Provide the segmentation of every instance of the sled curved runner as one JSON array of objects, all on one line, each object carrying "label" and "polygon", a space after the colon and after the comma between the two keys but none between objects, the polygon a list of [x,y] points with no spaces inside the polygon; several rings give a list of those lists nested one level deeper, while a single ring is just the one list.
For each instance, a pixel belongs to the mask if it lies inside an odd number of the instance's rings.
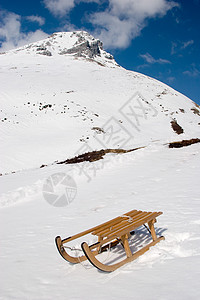
[{"label": "sled curved runner", "polygon": [[110,272],[114,271],[125,264],[132,261],[136,259],[141,255],[148,251],[151,246],[153,246],[161,240],[165,240],[163,236],[152,242],[151,243],[144,247],[140,250],[133,254],[129,257],[126,258],[120,262],[110,265],[106,265],[102,263],[97,259],[96,258],[94,254],[90,249],[87,243],[85,242],[83,242],[81,246],[87,258],[93,266],[94,266],[98,269],[105,272]]},{"label": "sled curved runner", "polygon": [[[148,212],[133,210],[127,213],[109,221],[75,235],[62,240],[60,236],[57,236],[55,240],[57,248],[60,254],[63,258],[71,263],[79,263],[88,259],[92,265],[102,271],[111,272],[115,270],[125,264],[134,260],[147,251],[150,247],[156,245],[160,240],[164,240],[164,236],[157,237],[155,232],[154,225],[158,216],[162,214],[162,212]],[[129,244],[128,240],[133,230],[145,224],[146,223],[148,225],[153,241],[148,244],[138,251],[132,254]],[[121,261],[117,263],[110,265],[106,265],[100,262],[96,257],[98,254],[103,252],[117,245],[119,243],[121,243],[125,251],[127,257]],[[69,255],[65,249],[70,248],[63,245],[67,243],[76,239],[84,236],[90,233],[98,237],[98,241],[92,245],[88,245],[85,241],[81,245],[83,255],[76,257]]]},{"label": "sled curved runner", "polygon": [[[61,240],[61,237],[59,236],[58,235],[55,239],[55,241],[58,251],[63,258],[71,263],[75,263],[74,264],[82,262],[86,260],[88,260],[87,259],[86,255],[82,255],[77,257],[74,257],[68,254],[65,249],[65,246],[63,246],[66,240]],[[111,247],[110,245],[105,246],[101,248],[101,253],[107,251],[108,248],[111,248],[116,246],[119,242],[120,241],[116,241],[111,243]],[[92,252],[94,256],[100,253],[100,251],[98,250]],[[93,248],[96,247],[96,249],[98,245],[95,244],[89,247]],[[72,250],[74,250],[73,248]]]}]

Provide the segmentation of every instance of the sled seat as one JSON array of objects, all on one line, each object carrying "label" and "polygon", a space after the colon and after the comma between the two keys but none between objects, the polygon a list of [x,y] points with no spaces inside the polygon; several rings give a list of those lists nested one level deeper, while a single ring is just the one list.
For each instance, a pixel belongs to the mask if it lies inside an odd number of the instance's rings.
[{"label": "sled seat", "polygon": [[[124,214],[102,224],[62,240],[60,236],[57,236],[55,240],[57,248],[62,257],[68,261],[72,263],[79,263],[87,259],[97,268],[102,271],[111,272],[115,270],[126,263],[131,261],[135,259],[146,252],[152,246],[158,243],[159,241],[164,240],[164,236],[157,237],[154,226],[157,217],[163,213],[161,212],[149,212],[137,210],[133,210]],[[132,252],[129,245],[129,239],[132,235],[133,231],[143,225],[149,230],[152,238],[152,241],[137,252],[133,253]],[[121,243],[124,249],[126,254],[126,258],[119,262],[111,265],[106,265],[100,262],[95,256],[117,245],[119,243]],[[65,249],[70,248],[63,245],[78,238],[85,236],[85,235],[90,234],[97,236],[97,242],[89,246],[85,241],[81,245],[83,255],[77,257],[73,257],[68,254]]]}]

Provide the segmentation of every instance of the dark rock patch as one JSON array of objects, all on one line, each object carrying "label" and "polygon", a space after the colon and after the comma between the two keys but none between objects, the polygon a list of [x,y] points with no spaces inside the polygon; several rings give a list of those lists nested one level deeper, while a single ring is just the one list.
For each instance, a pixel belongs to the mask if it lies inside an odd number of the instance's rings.
[{"label": "dark rock patch", "polygon": [[178,124],[176,120],[172,120],[171,122],[171,126],[174,131],[178,134],[182,134],[184,131],[182,127]]},{"label": "dark rock patch", "polygon": [[197,143],[199,143],[200,141],[200,139],[198,138],[194,138],[196,139],[184,140],[176,142],[169,143],[169,148],[179,148],[191,145]]},{"label": "dark rock patch", "polygon": [[47,165],[42,164],[40,167],[41,168],[43,168],[47,166]]},{"label": "dark rock patch", "polygon": [[103,129],[99,127],[92,127],[91,130],[94,130],[97,134],[104,133],[105,133]]},{"label": "dark rock patch", "polygon": [[193,111],[193,113],[199,115],[200,117],[200,111],[196,108],[191,108],[191,111]]},{"label": "dark rock patch", "polygon": [[104,158],[102,157],[108,153],[118,153],[116,154],[122,153],[126,153],[134,151],[145,147],[140,147],[138,148],[128,150],[120,149],[105,149],[94,151],[89,152],[82,154],[79,155],[73,158],[69,159],[59,162],[56,163],[59,164],[69,164],[80,163],[86,161],[87,161],[91,162],[96,161]]}]

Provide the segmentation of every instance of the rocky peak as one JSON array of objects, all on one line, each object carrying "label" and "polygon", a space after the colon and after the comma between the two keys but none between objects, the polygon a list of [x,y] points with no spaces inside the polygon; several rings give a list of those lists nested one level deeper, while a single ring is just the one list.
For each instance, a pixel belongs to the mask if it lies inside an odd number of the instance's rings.
[{"label": "rocky peak", "polygon": [[68,55],[73,56],[77,58],[83,58],[96,61],[97,62],[104,65],[108,63],[116,66],[117,64],[114,59],[112,55],[106,52],[103,48],[103,44],[100,40],[95,38],[87,32],[83,31],[75,31],[73,32],[61,32],[55,33],[50,36],[46,39],[35,43],[30,44],[19,49],[14,51],[20,51],[24,50],[29,53],[33,53],[39,55],[51,56],[58,55]]},{"label": "rocky peak", "polygon": [[72,38],[76,36],[77,40],[74,45],[70,48],[69,49],[65,49],[59,53],[62,55],[63,54],[73,54],[78,57],[86,57],[93,58],[97,56],[101,56],[101,52],[103,51],[103,44],[100,40],[96,39],[87,33],[88,32],[81,31],[77,32],[73,32],[70,37]]}]

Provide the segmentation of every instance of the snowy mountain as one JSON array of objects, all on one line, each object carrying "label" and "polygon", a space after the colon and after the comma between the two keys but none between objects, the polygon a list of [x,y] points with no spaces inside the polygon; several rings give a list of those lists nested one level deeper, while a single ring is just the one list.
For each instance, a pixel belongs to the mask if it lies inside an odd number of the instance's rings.
[{"label": "snowy mountain", "polygon": [[[88,292],[94,292],[102,285],[103,289],[96,298],[103,299],[109,295],[112,300],[117,297],[143,299],[147,296],[151,299],[198,299],[200,295],[198,291],[198,279],[199,272],[196,267],[199,259],[200,242],[199,229],[199,181],[200,153],[199,149],[200,127],[200,109],[198,105],[183,95],[157,80],[136,72],[126,70],[117,64],[112,55],[103,50],[102,42],[83,31],[56,33],[44,40],[0,54],[0,130],[1,146],[0,182],[1,186],[0,202],[2,253],[0,257],[1,270],[4,270],[2,295],[0,299],[59,299],[68,293],[70,299],[88,299]],[[158,233],[163,231],[166,239],[139,259],[111,275],[106,275],[89,268],[88,264],[72,266],[62,260],[56,251],[53,238],[57,235],[66,237],[133,209],[156,211],[164,211],[159,220]],[[54,174],[69,174],[71,178],[70,187],[77,191],[67,205],[59,207],[52,205],[49,194],[54,196],[64,191],[49,192],[48,187],[49,181],[59,180]],[[174,149],[169,149],[169,142],[196,140],[196,144],[186,147]],[[114,259],[117,255],[117,250],[112,253],[102,255],[104,260]],[[141,229],[136,236],[145,242],[145,235]],[[91,159],[94,150],[96,155]]]},{"label": "snowy mountain", "polygon": [[103,50],[103,44],[100,40],[96,39],[88,33],[83,31],[77,31],[73,32],[67,32],[53,33],[50,37],[46,39],[26,46],[13,51],[15,52],[19,52],[33,54],[37,54],[47,56],[51,56],[71,54],[75,57],[83,57],[88,60],[93,59],[93,61],[99,62],[99,64],[109,62],[116,64],[114,60],[112,55]]},{"label": "snowy mountain", "polygon": [[[45,40],[11,51],[0,56],[1,71],[0,75],[1,87],[1,136],[3,140],[3,160],[0,170],[0,174],[37,167],[43,164],[50,164],[57,160],[61,160],[73,157],[82,147],[85,152],[90,149],[115,148],[125,147],[127,149],[146,145],[155,140],[165,141],[197,137],[199,133],[199,119],[200,109],[194,102],[167,86],[156,80],[135,72],[128,71],[117,65],[112,56],[104,51],[101,42],[85,32],[66,32],[54,34]],[[184,130],[179,138],[172,127],[172,122],[177,123]],[[118,132],[119,137],[108,137],[112,126]],[[37,149],[37,157],[33,160],[32,158]]]}]

